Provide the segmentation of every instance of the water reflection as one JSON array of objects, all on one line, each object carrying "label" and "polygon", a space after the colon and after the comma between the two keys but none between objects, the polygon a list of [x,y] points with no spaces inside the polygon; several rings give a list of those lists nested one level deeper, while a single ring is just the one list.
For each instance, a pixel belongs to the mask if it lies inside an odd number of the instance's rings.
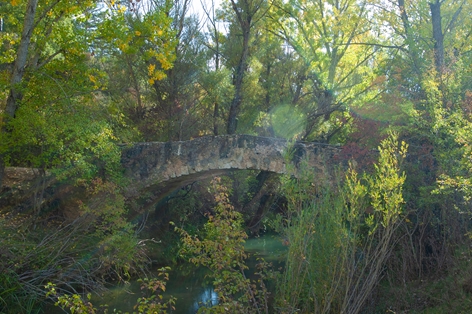
[{"label": "water reflection", "polygon": [[201,306],[210,307],[218,304],[218,296],[216,292],[214,291],[213,287],[208,287],[210,288],[205,289],[201,295],[197,296],[196,300],[194,301],[193,308],[190,309],[188,313],[196,313],[199,309]]},{"label": "water reflection", "polygon": [[[218,297],[212,285],[212,281],[208,270],[202,267],[198,268],[189,264],[183,264],[172,270],[169,274],[169,278],[164,295],[164,302],[166,297],[171,295],[177,298],[175,311],[171,311],[171,313],[180,314],[193,314],[197,312],[200,307],[205,306],[209,307],[218,304]],[[266,261],[274,263],[274,270],[282,265],[283,256],[287,248],[283,246],[280,237],[266,235],[258,238],[248,239],[245,246],[247,252],[250,254],[250,258],[246,261],[249,268],[248,276],[253,278],[256,267],[258,257],[263,257]],[[101,296],[96,296],[92,297],[92,302],[98,309],[101,305],[108,304],[109,312],[113,312],[114,309],[132,313],[137,300],[142,294],[140,283],[134,281],[127,284],[120,284],[113,287]],[[157,276],[157,268],[155,272],[150,277]]]},{"label": "water reflection", "polygon": [[192,265],[181,265],[169,274],[169,281],[167,284],[165,296],[170,296],[171,295],[177,298],[175,309],[172,313],[181,314],[193,314],[197,312],[200,307],[205,306],[211,307],[212,306],[218,304],[218,297],[212,285],[208,270],[204,268],[197,268]]}]

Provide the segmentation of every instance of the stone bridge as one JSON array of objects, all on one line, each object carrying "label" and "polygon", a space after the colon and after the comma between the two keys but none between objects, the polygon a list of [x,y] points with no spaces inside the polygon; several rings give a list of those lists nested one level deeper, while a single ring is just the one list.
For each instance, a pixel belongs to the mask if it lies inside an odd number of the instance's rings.
[{"label": "stone bridge", "polygon": [[[121,162],[125,170],[125,176],[131,180],[128,189],[128,196],[139,197],[143,191],[149,191],[164,193],[198,180],[221,174],[234,169],[267,171],[281,174],[286,172],[286,155],[289,144],[285,139],[272,138],[244,135],[221,135],[223,136],[202,137],[187,141],[169,142],[155,142],[137,143],[124,147]],[[339,148],[327,144],[302,142],[294,142],[290,160],[297,167],[301,160],[307,160],[309,167],[313,168],[318,175],[323,176],[328,175],[328,167],[339,152]],[[166,191],[162,191],[164,186]]]},{"label": "stone bridge", "polygon": [[[125,196],[141,209],[146,209],[165,200],[168,195],[179,188],[199,180],[225,174],[233,170],[255,170],[283,174],[287,169],[287,162],[295,165],[296,171],[301,160],[307,160],[308,164],[315,172],[318,179],[329,178],[331,165],[335,165],[342,161],[340,147],[317,143],[296,142],[291,145],[284,139],[261,137],[245,135],[222,135],[224,136],[203,137],[188,141],[135,143],[128,145],[123,145],[121,161],[125,174],[129,181]],[[16,201],[21,198],[25,203],[21,203],[22,208],[28,208],[31,200],[31,187],[38,183],[37,179],[38,170],[30,168],[7,168],[4,195],[0,187],[0,209],[18,205]],[[69,193],[71,189],[67,185],[57,193]],[[49,196],[53,198],[62,199],[65,194],[61,196]],[[18,196],[12,197],[12,190]],[[290,146],[293,151],[288,152]]]}]

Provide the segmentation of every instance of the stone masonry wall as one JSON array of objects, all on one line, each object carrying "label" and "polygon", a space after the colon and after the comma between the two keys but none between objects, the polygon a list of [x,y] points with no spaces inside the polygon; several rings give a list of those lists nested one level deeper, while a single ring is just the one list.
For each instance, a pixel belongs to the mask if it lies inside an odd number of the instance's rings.
[{"label": "stone masonry wall", "polygon": [[[205,175],[206,172],[214,172],[220,170],[243,169],[263,170],[278,173],[286,173],[286,161],[284,157],[288,144],[286,140],[282,139],[243,135],[222,135],[197,138],[189,141],[169,142],[158,142],[138,143],[124,147],[122,155],[122,164],[125,170],[125,174],[131,181],[130,188],[136,192],[166,181],[175,181],[179,178],[191,175],[195,179],[197,174]],[[317,173],[327,173],[326,167],[331,159],[338,153],[338,148],[325,144],[296,142],[293,146],[292,162],[296,165],[302,160],[306,159],[309,166],[314,168]]]}]

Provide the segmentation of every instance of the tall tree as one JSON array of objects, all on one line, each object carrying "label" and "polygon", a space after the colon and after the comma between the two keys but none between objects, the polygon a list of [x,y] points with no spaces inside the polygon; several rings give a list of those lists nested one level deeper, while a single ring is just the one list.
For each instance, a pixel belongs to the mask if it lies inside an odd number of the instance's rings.
[{"label": "tall tree", "polygon": [[219,73],[222,68],[222,43],[224,36],[218,26],[219,22],[217,15],[217,11],[215,1],[212,0],[211,4],[209,7],[201,0],[202,7],[204,11],[205,17],[204,21],[206,22],[208,31],[207,34],[208,41],[206,45],[211,56],[210,61],[214,68],[214,73],[208,72],[209,84],[203,87],[206,93],[211,99],[210,101],[213,107],[213,117],[212,121],[213,127],[213,135],[219,135],[219,128],[220,108],[222,100],[220,97],[220,93],[214,91],[214,87],[222,84],[223,80],[215,80],[210,76],[220,76]]},{"label": "tall tree", "polygon": [[[2,83],[2,89],[9,90],[0,135],[0,180],[2,180],[5,162],[44,169],[61,165],[79,172],[98,168],[93,163],[93,158],[98,156],[101,149],[112,150],[113,142],[116,138],[113,130],[121,115],[106,101],[98,101],[106,98],[108,78],[97,60],[107,63],[118,55],[125,57],[127,67],[132,69],[131,76],[135,74],[133,61],[127,57],[140,51],[145,71],[143,81],[136,75],[132,81],[139,94],[141,85],[149,85],[148,80],[161,80],[165,75],[164,71],[172,66],[173,43],[168,40],[171,36],[168,25],[172,20],[161,11],[146,13],[142,19],[136,18],[136,29],[128,28],[126,22],[132,12],[123,5],[114,1],[97,4],[95,0],[79,1],[50,1],[44,6],[33,0],[14,1],[0,8],[13,13],[8,18],[9,48],[0,50],[2,63],[6,63],[6,72],[11,78],[8,84]],[[17,44],[16,38],[22,29],[21,40]],[[9,67],[8,63],[13,63],[14,67]]]},{"label": "tall tree", "polygon": [[[305,97],[309,95],[310,100],[304,110],[307,120],[304,138],[320,137],[320,134],[316,134],[321,125],[328,121],[331,114],[338,110],[345,109],[350,105],[364,101],[373,84],[373,69],[371,65],[375,63],[375,53],[372,43],[374,36],[372,26],[369,20],[369,3],[365,1],[346,0],[342,1],[332,0],[324,1],[294,0],[286,3],[277,1],[277,10],[274,14],[274,20],[279,20],[279,33],[304,61],[307,69],[306,74],[301,76],[305,82],[302,90]],[[328,140],[338,128],[332,123],[326,123],[323,137]]]},{"label": "tall tree", "polygon": [[[2,123],[0,132],[4,133],[8,132],[7,125],[10,120],[14,118],[19,102],[23,96],[18,85],[21,83],[25,71],[32,33],[33,34],[35,18],[38,4],[38,0],[29,0],[26,6],[22,33],[19,48],[18,46],[17,55],[14,64],[10,82],[11,85],[9,94],[7,100],[5,110],[6,115],[5,119],[0,120]],[[2,187],[5,168],[5,154],[0,152],[0,188]]]},{"label": "tall tree", "polygon": [[106,93],[114,104],[123,111],[127,124],[136,130],[138,140],[154,140],[159,139],[159,130],[155,127],[163,120],[167,118],[164,112],[159,112],[160,116],[153,116],[156,109],[163,105],[155,95],[156,86],[162,85],[162,80],[166,80],[176,58],[176,47],[178,42],[175,38],[174,22],[170,15],[173,5],[170,1],[150,1],[145,4],[138,2],[127,3],[127,7],[114,5],[108,8],[108,14],[98,28],[99,35],[95,46],[105,52],[98,55],[99,64],[110,82],[106,87]]},{"label": "tall tree", "polygon": [[468,46],[468,39],[471,33],[469,20],[467,18],[467,12],[470,12],[470,4],[465,0],[423,1],[398,0],[393,2],[381,3],[376,14],[379,20],[378,24],[384,26],[384,35],[379,35],[379,42],[389,48],[395,59],[395,64],[388,70],[391,83],[400,81],[395,79],[395,75],[401,78],[403,89],[401,93],[413,99],[425,98],[424,83],[428,72],[433,68],[440,76],[452,64],[456,62],[459,55],[463,55]]},{"label": "tall tree", "polygon": [[181,140],[190,138],[199,134],[204,123],[200,124],[199,120],[203,120],[200,114],[199,91],[199,81],[202,77],[202,72],[206,66],[206,50],[204,44],[205,40],[201,30],[200,21],[194,16],[188,15],[189,1],[185,0],[174,3],[174,9],[168,13],[173,17],[172,28],[175,42],[174,51],[175,59],[173,68],[166,71],[166,78],[161,81],[152,83],[153,92],[151,97],[154,104],[149,113],[160,125],[159,140]]},{"label": "tall tree", "polygon": [[239,43],[240,47],[236,61],[233,65],[233,75],[234,95],[230,105],[227,123],[227,133],[232,134],[236,133],[238,117],[243,99],[243,82],[248,69],[250,57],[250,47],[255,25],[265,16],[267,4],[266,0],[239,0],[241,1],[230,0],[230,5],[232,10],[233,16],[230,18],[234,23],[230,29],[230,33],[233,33],[233,40]]}]

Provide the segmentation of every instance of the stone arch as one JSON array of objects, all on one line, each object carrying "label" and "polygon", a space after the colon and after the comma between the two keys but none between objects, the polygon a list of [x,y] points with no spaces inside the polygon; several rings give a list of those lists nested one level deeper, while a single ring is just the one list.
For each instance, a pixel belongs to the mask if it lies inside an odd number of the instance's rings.
[{"label": "stone arch", "polygon": [[[224,174],[226,171],[238,169],[267,171],[277,173],[285,173],[286,167],[285,153],[289,146],[288,142],[284,139],[263,137],[247,135],[223,135],[197,138],[189,141],[136,143],[123,148],[122,158],[121,162],[126,176],[130,181],[127,192],[128,196],[138,196],[144,190],[149,190],[157,186],[169,185],[166,189],[179,187],[205,177]],[[296,164],[302,159],[306,159],[309,165],[317,172],[326,174],[326,164],[337,154],[338,148],[326,144],[295,142],[293,146],[294,152],[292,161]]]}]

